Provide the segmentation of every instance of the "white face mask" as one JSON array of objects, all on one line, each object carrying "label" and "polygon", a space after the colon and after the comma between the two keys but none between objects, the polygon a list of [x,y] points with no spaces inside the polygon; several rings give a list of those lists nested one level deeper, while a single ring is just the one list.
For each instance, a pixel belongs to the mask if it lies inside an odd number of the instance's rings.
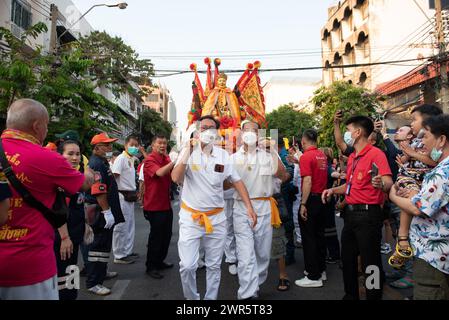
[{"label": "white face mask", "polygon": [[216,130],[212,129],[210,129],[200,133],[200,137],[199,137],[201,142],[207,145],[214,143],[217,137],[217,133]]},{"label": "white face mask", "polygon": [[247,145],[249,146],[253,146],[256,145],[257,141],[257,134],[253,132],[245,132],[242,137],[243,142]]},{"label": "white face mask", "polygon": [[106,158],[112,158],[113,154],[113,152],[108,152],[105,154]]},{"label": "white face mask", "polygon": [[352,137],[352,133],[348,131],[344,134],[344,140],[345,142],[349,147],[353,147],[355,142],[355,141]]}]

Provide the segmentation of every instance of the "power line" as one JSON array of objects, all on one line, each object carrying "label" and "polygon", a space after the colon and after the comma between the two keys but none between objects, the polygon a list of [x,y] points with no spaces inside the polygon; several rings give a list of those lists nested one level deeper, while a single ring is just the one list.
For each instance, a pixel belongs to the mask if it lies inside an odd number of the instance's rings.
[{"label": "power line", "polygon": [[[274,72],[297,71],[315,70],[326,69],[334,69],[353,68],[369,66],[376,65],[393,64],[424,60],[427,60],[433,58],[433,56],[420,59],[409,59],[389,61],[368,63],[355,64],[343,65],[333,65],[326,67],[327,66],[304,67],[283,68],[263,69],[259,69],[259,72]],[[154,70],[154,72],[165,73],[169,73],[169,75],[157,75],[158,77],[185,74],[194,72],[190,70]],[[240,73],[246,71],[244,68],[239,70],[222,70],[222,72],[227,73]],[[206,73],[205,69],[197,72],[200,73]]]},{"label": "power line", "polygon": [[50,7],[46,7],[42,5],[39,1],[35,0],[30,0],[35,4],[41,9],[45,12],[50,12]]},{"label": "power line", "polygon": [[49,14],[42,13],[42,12],[34,7],[30,4],[29,3],[30,8],[36,12],[40,14],[44,17],[48,19],[50,19],[50,18]]}]

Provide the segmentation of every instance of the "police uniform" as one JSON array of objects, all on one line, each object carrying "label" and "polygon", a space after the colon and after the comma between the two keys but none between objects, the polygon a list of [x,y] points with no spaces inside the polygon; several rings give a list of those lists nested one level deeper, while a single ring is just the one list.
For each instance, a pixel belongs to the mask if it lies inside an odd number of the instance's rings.
[{"label": "police uniform", "polygon": [[179,216],[179,235],[178,248],[180,259],[180,272],[184,296],[189,300],[199,300],[201,295],[197,292],[196,273],[198,265],[200,242],[205,248],[205,260],[207,271],[207,289],[204,300],[217,300],[218,292],[221,276],[221,265],[227,233],[227,222],[224,210],[225,204],[223,188],[223,183],[227,178],[234,182],[240,181],[240,178],[231,165],[228,153],[222,149],[214,146],[210,155],[206,154],[198,146],[191,154],[187,164],[181,197],[182,204]]},{"label": "police uniform", "polygon": [[89,160],[89,167],[95,172],[99,174],[100,181],[93,186],[87,197],[87,202],[91,204],[96,204],[97,218],[92,226],[94,234],[94,241],[89,247],[87,271],[88,275],[86,283],[88,289],[100,284],[101,286],[107,273],[107,264],[109,260],[112,244],[113,228],[109,229],[104,228],[106,222],[97,201],[95,197],[102,194],[107,194],[108,203],[115,220],[115,225],[125,222],[123,215],[121,210],[117,185],[107,160],[94,155]]},{"label": "police uniform", "polygon": [[236,170],[242,179],[248,191],[254,210],[257,215],[257,224],[254,230],[252,227],[252,220],[249,218],[243,202],[239,195],[236,192],[234,196],[235,199],[233,217],[233,222],[237,248],[238,274],[240,287],[238,290],[238,299],[244,299],[256,297],[258,293],[260,285],[264,283],[267,277],[271,250],[273,228],[271,223],[272,213],[272,204],[269,200],[273,195],[274,176],[277,170],[277,163],[275,164],[273,157],[266,151],[258,148],[252,152],[245,152],[243,146],[238,152],[231,156],[231,160]]}]

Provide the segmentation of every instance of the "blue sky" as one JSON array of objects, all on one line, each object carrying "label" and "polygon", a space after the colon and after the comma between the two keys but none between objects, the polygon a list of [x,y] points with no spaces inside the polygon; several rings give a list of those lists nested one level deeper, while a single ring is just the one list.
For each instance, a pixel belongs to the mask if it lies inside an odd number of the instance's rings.
[{"label": "blue sky", "polygon": [[[244,69],[247,63],[257,60],[262,60],[262,68],[274,68],[316,66],[321,65],[320,50],[320,31],[326,21],[328,7],[338,1],[332,0],[309,1],[305,0],[245,0],[210,1],[202,0],[171,0],[157,1],[127,0],[129,7],[125,10],[102,7],[96,8],[85,17],[94,28],[121,37],[143,57],[152,59],[156,70],[169,69],[188,69],[191,62],[196,62],[201,69],[204,65],[202,58],[206,56],[222,58],[222,69]],[[165,84],[172,93],[178,109],[178,119],[180,127],[184,128],[191,100],[191,82],[194,75],[186,75],[155,79]],[[266,73],[261,75],[263,84],[274,75],[321,78],[321,71]],[[80,11],[84,12],[97,2],[86,0],[72,0]],[[291,51],[302,54],[293,56],[277,55],[281,52]],[[234,76],[229,78],[228,85],[233,87],[238,78]],[[160,56],[172,56],[167,59]]]}]

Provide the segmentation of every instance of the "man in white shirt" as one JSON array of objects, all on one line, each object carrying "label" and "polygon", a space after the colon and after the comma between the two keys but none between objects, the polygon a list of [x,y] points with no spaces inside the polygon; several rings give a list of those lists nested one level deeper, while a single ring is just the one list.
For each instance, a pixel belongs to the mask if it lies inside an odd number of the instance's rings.
[{"label": "man in white shirt", "polygon": [[267,277],[270,258],[272,239],[272,225],[280,225],[279,213],[273,196],[274,192],[273,187],[275,177],[285,180],[287,173],[281,161],[274,148],[269,149],[273,152],[269,153],[264,148],[259,148],[257,144],[259,138],[258,134],[259,124],[245,120],[242,124],[242,139],[244,144],[238,152],[231,156],[232,163],[247,188],[253,206],[257,214],[258,223],[256,228],[252,228],[245,213],[241,197],[237,194],[233,195],[235,199],[233,215],[234,229],[236,239],[239,283],[238,300],[257,298],[260,285],[264,283]]},{"label": "man in white shirt", "polygon": [[218,136],[217,131],[219,123],[211,116],[204,116],[199,121],[200,128],[199,141],[193,139],[181,152],[172,174],[173,181],[179,185],[183,185],[181,197],[180,223],[178,247],[180,259],[180,272],[184,296],[188,300],[199,300],[200,296],[197,290],[196,275],[198,264],[200,243],[201,239],[205,250],[205,258],[207,274],[207,289],[204,300],[217,300],[218,292],[221,276],[221,264],[223,256],[227,232],[227,223],[224,211],[225,202],[224,197],[224,181],[228,179],[234,184],[235,188],[245,204],[247,220],[254,227],[257,223],[257,218],[250,202],[246,188],[231,164],[229,155],[226,151],[213,145]]},{"label": "man in white shirt", "polygon": [[116,158],[112,167],[112,171],[115,177],[118,186],[120,203],[125,220],[125,222],[115,226],[113,234],[113,243],[114,263],[119,264],[130,264],[134,262],[138,255],[132,252],[134,244],[135,230],[134,205],[137,200],[136,181],[136,173],[134,165],[135,157],[139,152],[139,143],[138,138],[131,136],[125,140],[125,151]]}]

